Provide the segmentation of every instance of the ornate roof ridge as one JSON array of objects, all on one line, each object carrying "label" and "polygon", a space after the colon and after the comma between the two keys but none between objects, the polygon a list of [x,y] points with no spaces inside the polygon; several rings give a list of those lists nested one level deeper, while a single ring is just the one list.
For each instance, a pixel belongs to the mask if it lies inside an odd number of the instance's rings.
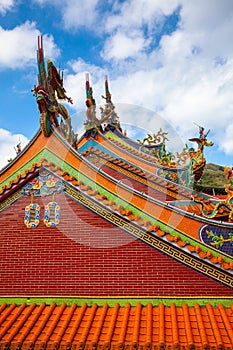
[{"label": "ornate roof ridge", "polygon": [[[152,181],[156,180],[156,182],[160,185],[165,187],[169,190],[175,193],[177,192],[177,184],[173,182],[154,174],[150,173],[149,171],[140,169],[140,168],[133,164],[127,164],[127,161],[125,161],[107,154],[103,152],[103,151],[93,147],[94,146],[90,146],[90,148],[85,150],[82,154],[85,156],[89,155],[92,152],[105,159],[117,165],[118,166],[122,167],[129,171],[134,173],[141,177],[146,176],[147,180]],[[192,189],[184,188],[182,186],[179,192],[183,194],[182,195],[187,197],[192,195],[193,193]],[[203,197],[205,196],[200,196],[199,199]]]}]

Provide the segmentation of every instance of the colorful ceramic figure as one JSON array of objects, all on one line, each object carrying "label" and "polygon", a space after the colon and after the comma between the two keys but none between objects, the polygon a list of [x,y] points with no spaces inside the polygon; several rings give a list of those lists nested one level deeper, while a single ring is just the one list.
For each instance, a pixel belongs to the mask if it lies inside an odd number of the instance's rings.
[{"label": "colorful ceramic figure", "polygon": [[62,122],[66,124],[66,128],[59,128],[65,138],[72,144],[75,140],[74,139],[74,135],[71,124],[71,119],[69,114],[65,106],[58,101],[61,100],[65,100],[72,104],[73,102],[71,98],[66,95],[66,91],[63,85],[63,74],[59,71],[57,69],[51,59],[48,60],[47,65],[47,72],[45,67],[43,47],[42,36],[38,36],[38,49],[37,53],[38,69],[39,72],[38,77],[38,86],[34,86],[33,92],[36,97],[37,102],[39,111],[41,115],[40,118],[40,123],[43,133],[46,137],[50,136],[51,130],[51,126],[59,127],[58,117],[61,116]]},{"label": "colorful ceramic figure", "polygon": [[200,181],[201,178],[205,167],[206,161],[204,157],[204,147],[210,147],[214,145],[213,141],[208,141],[207,138],[208,133],[209,135],[210,129],[205,135],[204,130],[204,128],[199,126],[199,137],[197,138],[193,138],[189,139],[189,141],[198,143],[198,148],[196,151],[194,148],[190,148],[189,151],[189,156],[191,161],[194,177],[194,181],[196,182]]}]

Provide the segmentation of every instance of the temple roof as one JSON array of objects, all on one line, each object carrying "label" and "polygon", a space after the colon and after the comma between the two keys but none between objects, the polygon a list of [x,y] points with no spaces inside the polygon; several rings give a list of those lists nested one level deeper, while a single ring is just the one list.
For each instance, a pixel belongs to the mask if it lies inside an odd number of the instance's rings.
[{"label": "temple roof", "polygon": [[[217,198],[195,192],[190,185],[190,174],[185,159],[188,153],[183,149],[175,163],[164,150],[165,142],[145,145],[144,141],[149,139],[150,135],[141,142],[130,140],[122,131],[112,103],[106,79],[106,109],[100,120],[96,116],[96,105],[88,78],[86,82],[87,102],[87,126],[85,134],[79,139],[72,129],[71,119],[65,107],[56,101],[56,92],[59,98],[72,103],[71,98],[66,96],[62,78],[57,80],[57,85],[48,87],[47,74],[54,73],[60,78],[60,74],[50,61],[50,71],[46,73],[44,65],[42,40],[40,36],[38,56],[39,70],[38,85],[34,90],[40,113],[40,129],[30,142],[0,173],[0,217],[2,258],[0,275],[2,282],[1,295],[13,293],[17,290],[18,295],[70,295],[138,296],[140,292],[144,295],[165,296],[196,296],[199,292],[206,296],[233,295],[233,211],[232,201],[218,202]],[[194,304],[181,306],[160,304],[114,305],[70,305],[53,303],[47,306],[45,302],[38,305],[28,299],[28,304],[0,304],[0,349],[89,349],[144,349],[229,349],[233,349],[233,304],[229,307]],[[199,179],[203,171],[205,162],[202,153],[201,162],[192,167]],[[210,146],[202,129],[202,138],[197,138],[198,144]],[[167,133],[160,131],[152,138],[165,141]],[[134,239],[134,244],[129,243],[128,237]],[[100,125],[107,120],[107,126]],[[156,157],[161,150],[163,155]],[[115,239],[118,245],[112,245]],[[60,114],[61,123],[57,118]]]},{"label": "temple roof", "polygon": [[135,306],[131,306],[128,302],[123,308],[117,303],[113,308],[106,304],[99,306],[95,304],[89,306],[85,303],[81,306],[74,305],[68,306],[64,303],[60,306],[53,302],[50,306],[43,303],[39,305],[33,303],[29,306],[25,303],[20,305],[13,304],[9,305],[2,304],[0,308],[0,349],[23,349],[83,349],[94,348],[114,349],[133,348],[162,349],[166,348],[177,349],[233,349],[233,303],[229,308],[222,305],[215,307],[208,304],[202,308],[198,303],[191,307],[186,304],[178,307],[173,304],[168,307],[162,303],[157,306],[151,304],[145,305],[139,303]]},{"label": "temple roof", "polygon": [[[214,235],[213,221],[204,220],[200,217],[192,215],[191,208],[198,208],[189,199],[191,195],[196,196],[204,202],[207,196],[200,194],[195,194],[192,190],[178,185],[132,165],[127,161],[123,161],[90,146],[80,154],[68,146],[60,135],[55,130],[48,140],[39,132],[28,147],[2,173],[3,181],[0,187],[1,201],[0,210],[4,210],[6,206],[13,203],[22,193],[12,201],[8,199],[17,191],[40,173],[40,169],[46,168],[61,179],[65,186],[65,192],[77,201],[77,193],[83,193],[94,206],[99,203],[103,212],[112,213],[105,216],[114,218],[114,223],[121,228],[128,228],[128,233],[137,232],[137,237],[151,246],[167,254],[188,266],[231,287],[232,287],[232,272],[233,268],[231,256],[232,246],[227,236],[224,240],[228,241],[224,246],[229,250],[216,249],[206,234],[212,230]],[[179,208],[174,207],[177,196],[179,204],[190,206],[186,211]],[[123,177],[122,191],[123,195],[119,196],[120,181],[119,174]],[[130,187],[124,187],[124,179],[127,175],[130,180]],[[166,195],[166,202],[161,202],[155,197],[159,195]],[[206,241],[198,240],[204,227]],[[232,226],[225,225],[225,235],[229,235]],[[215,234],[214,238],[219,237],[222,232],[220,230],[218,236]],[[98,142],[103,143],[101,134]],[[94,163],[90,157],[96,157]],[[119,215],[122,219],[119,222]],[[126,200],[130,197],[130,202]]]}]

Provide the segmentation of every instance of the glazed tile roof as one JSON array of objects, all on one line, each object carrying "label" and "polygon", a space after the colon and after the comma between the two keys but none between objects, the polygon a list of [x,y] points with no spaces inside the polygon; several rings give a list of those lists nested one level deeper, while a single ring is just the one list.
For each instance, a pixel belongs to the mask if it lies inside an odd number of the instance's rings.
[{"label": "glazed tile roof", "polygon": [[43,302],[40,306],[33,303],[28,307],[25,303],[18,306],[14,304],[10,305],[3,304],[0,308],[0,349],[89,349],[121,349],[125,348],[132,349],[142,348],[151,349],[194,349],[233,349],[233,303],[229,309],[220,304],[217,308],[208,304],[202,308],[198,303],[191,307],[184,303],[180,308],[173,304],[168,308],[161,303],[158,307],[151,304],[144,306],[140,303],[132,307],[128,302],[123,308],[117,303],[113,308],[106,304],[99,306],[95,304],[88,306],[85,302],[81,307],[74,304],[70,306],[63,304],[59,306],[54,303],[47,305]]},{"label": "glazed tile roof", "polygon": [[109,155],[95,148],[91,147],[84,151],[83,155],[88,157],[89,160],[92,161],[92,156],[98,156],[99,160],[102,159],[104,165],[110,166],[119,169],[121,168],[128,172],[123,172],[129,176],[133,174],[137,177],[138,181],[143,182],[143,178],[146,179],[146,185],[153,187],[153,185],[158,185],[160,190],[168,192],[169,191],[174,198],[182,198],[180,199],[189,198],[190,200],[193,191],[187,188],[180,186],[179,187],[174,183],[151,173],[147,171],[141,169],[133,165],[128,164],[127,162],[119,159],[115,157]]},{"label": "glazed tile roof", "polygon": [[[98,149],[91,146],[82,153],[84,157],[90,156],[90,161],[92,161],[91,155],[96,156],[103,159],[103,164],[109,165],[111,163],[115,165],[118,169],[121,168],[128,170],[128,173],[134,174],[138,176],[138,178],[143,178],[145,177],[147,181],[147,186],[151,182],[161,186],[161,189],[163,186],[167,190],[172,191],[174,195],[179,195],[184,198],[191,199],[200,201],[206,204],[210,204],[210,209],[212,209],[212,203],[209,202],[211,197],[206,194],[201,194],[203,193],[196,192],[189,188],[181,185],[178,185],[174,182],[169,181],[166,179],[150,172],[137,167],[132,164],[129,164],[125,161],[112,156]],[[176,197],[178,196],[173,196]]]},{"label": "glazed tile roof", "polygon": [[[162,200],[161,194],[166,193],[166,201],[170,201],[174,199],[188,199],[191,201],[186,204],[180,203],[175,207],[190,213],[201,216],[205,216],[202,209],[203,208],[207,214],[211,216],[211,214],[215,212],[216,201],[213,203],[207,196],[200,193],[196,193],[190,189],[183,187],[165,179],[151,173],[138,168],[132,165],[127,164],[127,162],[111,156],[97,149],[91,147],[83,153],[84,156],[88,156],[90,161],[92,161],[92,156],[98,156],[99,160],[102,158],[104,167],[112,168],[111,163],[112,163],[116,171],[120,171],[120,168],[126,169],[128,170],[127,175],[124,171],[125,176],[133,177],[132,173],[137,176],[137,181],[145,184],[146,188],[157,188],[157,193],[153,195],[153,191],[150,191],[150,196]],[[223,206],[217,210],[216,217],[218,216],[220,219],[229,215],[229,209]],[[110,175],[114,176],[111,171]],[[96,161],[94,157],[94,164]]]},{"label": "glazed tile roof", "polygon": [[151,162],[157,166],[158,164],[154,157],[136,149],[131,146],[125,144],[119,140],[117,140],[109,136],[108,139],[112,142],[136,156],[137,156]]}]

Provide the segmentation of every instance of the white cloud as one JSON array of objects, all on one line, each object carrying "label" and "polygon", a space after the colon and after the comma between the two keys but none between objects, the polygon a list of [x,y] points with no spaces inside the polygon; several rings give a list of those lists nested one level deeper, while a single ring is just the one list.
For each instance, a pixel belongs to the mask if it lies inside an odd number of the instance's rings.
[{"label": "white cloud", "polygon": [[[4,50],[0,50],[0,69],[5,68],[9,68],[13,69],[20,68],[24,67],[29,64],[35,64],[36,60],[37,38],[40,33],[36,26],[37,25],[33,22],[28,21],[16,27],[11,30],[5,30],[0,26],[0,47],[4,48]],[[59,54],[59,50],[56,46],[54,42],[53,37],[48,35],[44,35],[43,38],[45,50],[45,55],[48,56],[55,57]]]},{"label": "white cloud", "polygon": [[[99,100],[99,96],[104,93],[103,89],[104,89],[104,77],[106,73],[102,68],[84,62],[83,60],[79,59],[78,61],[74,61],[69,63],[73,73],[65,75],[64,82],[66,89],[73,97],[73,99],[77,101],[77,105],[79,110],[85,107],[85,102],[85,77],[86,73],[89,73],[89,77],[90,83],[93,89],[93,94],[97,101]],[[101,90],[100,88],[101,84],[101,80],[103,80],[102,84],[103,86]]]},{"label": "white cloud", "polygon": [[[77,29],[80,27],[93,28],[92,26],[99,20],[98,15],[97,6],[100,0],[53,0],[51,3],[51,0],[33,0],[33,2],[38,4],[42,6],[48,4],[55,7],[60,10],[60,14],[62,18],[63,25],[63,29],[67,29],[68,30],[72,29]],[[98,29],[96,26],[96,30]]]},{"label": "white cloud", "polygon": [[[232,126],[233,104],[232,99],[233,77],[233,52],[231,43],[233,35],[233,0],[210,0],[190,2],[179,0],[164,1],[154,0],[131,0],[123,2],[115,3],[112,12],[97,18],[96,16],[98,9],[97,2],[92,3],[90,14],[87,21],[90,27],[98,23],[107,35],[104,44],[102,54],[110,71],[109,82],[113,103],[128,103],[145,107],[153,111],[157,111],[168,124],[167,128],[176,129],[184,141],[198,134],[198,130],[194,123],[205,126],[206,130],[211,129],[209,136],[222,151],[233,156],[232,133]],[[85,100],[84,91],[84,72],[89,71],[91,75],[91,83],[94,89],[94,95],[98,103],[102,102],[99,96],[103,93],[104,69],[80,61],[72,63],[72,67],[75,73],[67,76],[67,91],[73,91],[83,106]],[[158,47],[151,46],[155,35],[160,32],[166,17],[174,13],[180,5],[180,22],[171,34],[162,36]],[[121,121],[143,126],[155,133],[159,128],[156,118],[149,118],[138,114],[130,115],[121,111],[120,115]],[[76,1],[68,4],[65,12],[67,27],[72,26],[73,17],[71,13],[77,14],[75,7]],[[83,23],[84,16],[76,21],[76,28]],[[86,6],[90,6],[91,2],[87,2]],[[71,14],[69,19],[67,13]]]},{"label": "white cloud", "polygon": [[[232,94],[233,80],[233,51],[231,46],[233,26],[233,4],[231,0],[226,0],[222,2],[208,0],[204,2],[200,1],[194,3],[180,1],[182,8],[180,15],[180,22],[177,29],[169,35],[163,35],[158,48],[154,48],[151,52],[140,55],[136,51],[132,56],[131,68],[129,62],[121,62],[119,74],[111,83],[113,95],[116,101],[122,101],[141,105],[157,111],[174,126],[185,139],[195,135],[198,131],[193,122],[200,124],[211,130],[209,137],[213,138],[219,149],[221,142],[225,137],[224,151],[233,154],[231,138],[231,130],[226,127],[231,123],[233,112]],[[145,10],[139,19],[140,5],[138,1],[127,1],[119,14],[108,18],[107,25],[109,32],[113,31],[113,38],[120,29],[127,33],[133,26],[141,28],[144,17],[152,21],[155,17],[154,11],[158,4],[149,1],[143,2]],[[105,47],[105,58],[109,60],[114,58],[114,53],[116,60],[123,49],[118,42],[113,40],[111,44]],[[172,13],[179,3],[174,1],[167,10],[156,8],[158,21],[160,15]],[[135,118],[135,123],[139,122]]]},{"label": "white cloud", "polygon": [[173,0],[164,2],[147,0],[131,0],[125,2],[117,7],[114,13],[110,14],[106,19],[106,23],[104,25],[104,30],[108,36],[104,46],[102,56],[107,60],[116,59],[114,60],[132,58],[134,59],[140,56],[140,53],[147,50],[151,50],[151,46],[155,45],[155,36],[159,36],[162,30],[163,25],[166,19],[166,16],[170,15],[176,11],[180,2],[179,0]]},{"label": "white cloud", "polygon": [[233,4],[231,0],[224,0],[222,3],[217,0],[208,0],[203,2],[199,0],[194,3],[192,2],[186,2],[182,8],[181,13],[181,28],[190,36],[196,35],[196,40],[206,56],[213,59],[216,56],[225,57],[232,54],[232,51],[230,43],[233,33],[233,28],[232,24],[233,18]]},{"label": "white cloud", "polygon": [[44,6],[48,4],[50,5],[57,6],[58,6],[59,9],[61,4],[62,5],[64,2],[64,0],[53,0],[52,4],[51,4],[51,0],[31,0],[32,3],[34,3],[38,4],[42,6]]},{"label": "white cloud", "polygon": [[[90,84],[93,89],[93,95],[96,100],[96,103],[98,107],[102,104],[102,100],[101,95],[104,95],[104,79],[107,72],[103,69],[94,65],[87,63],[80,59],[76,61],[69,61],[69,67],[72,72],[64,71],[64,86],[67,92],[67,95],[73,99],[73,105],[68,105],[70,113],[72,120],[72,124],[75,130],[79,129],[83,124],[86,118],[85,113],[86,105],[85,107],[86,93],[85,87],[86,81],[86,73],[89,73],[89,78]],[[99,113],[98,109],[96,113]]]},{"label": "white cloud", "polygon": [[0,169],[7,165],[8,164],[8,160],[13,159],[15,158],[16,154],[16,153],[15,149],[17,144],[21,143],[22,150],[25,147],[29,141],[24,135],[20,134],[12,134],[10,131],[0,128]]},{"label": "white cloud", "polygon": [[164,16],[170,15],[177,7],[181,2],[178,0],[170,0],[166,1],[154,0],[130,0],[118,5],[116,12],[106,18],[106,29],[109,33],[119,28],[139,28],[145,24],[150,28],[156,27],[162,23],[159,23],[163,20]]},{"label": "white cloud", "polygon": [[95,23],[98,18],[97,15],[96,7],[99,1],[100,0],[69,0],[64,3],[63,10],[63,18],[64,24],[67,29],[73,28],[77,28],[81,26],[88,27],[86,28],[91,27],[93,23]]},{"label": "white cloud", "polygon": [[[114,103],[129,103],[142,106],[157,112],[174,127],[185,140],[195,135],[198,131],[193,122],[202,125],[207,129],[211,129],[210,138],[225,152],[233,155],[232,138],[232,126],[233,104],[232,99],[233,77],[233,50],[231,45],[233,34],[233,0],[197,0],[193,2],[181,0],[142,0],[114,1],[110,10],[111,2],[105,10],[102,1],[95,0],[79,1],[57,0],[51,5],[59,7],[66,29],[76,29],[82,26],[99,33],[103,31],[102,57],[105,61],[106,69],[85,62],[79,59],[70,62],[71,72],[65,72],[64,82],[67,92],[74,100],[74,111],[85,110],[85,72],[90,72],[90,80],[94,90],[94,96],[98,104],[102,102],[100,96],[104,91],[104,75],[109,72],[109,83]],[[38,34],[35,24],[28,22],[8,32],[0,28],[0,45],[7,48],[5,52],[0,52],[0,66],[15,67],[31,59],[35,61],[34,54],[36,47],[36,38]],[[168,35],[163,34],[158,46],[154,46],[154,37],[161,32],[166,17],[174,13],[180,5],[179,21],[177,29],[173,22],[173,32]],[[158,131],[155,120],[140,120],[140,116],[135,116],[133,120],[127,120],[141,126],[145,122],[152,132]],[[44,36],[44,47],[46,51],[50,50],[50,55],[53,59],[56,55],[53,38],[47,43]],[[17,49],[18,38],[23,38],[23,49]],[[46,5],[49,0],[33,0],[42,5]],[[5,43],[9,41],[13,42],[10,49]],[[120,115],[121,120],[127,122],[124,115]],[[30,53],[28,48],[31,44]]]},{"label": "white cloud", "polygon": [[203,2],[202,0],[195,0],[195,2],[189,1],[190,2],[183,1],[181,12],[182,19],[182,23],[185,30],[191,31],[195,31],[199,29],[203,31],[208,31],[211,35],[210,31],[214,30],[218,27],[224,27],[228,19],[232,17],[232,9],[233,5],[231,0],[224,0],[221,2],[218,0],[207,0]]},{"label": "white cloud", "polygon": [[15,1],[13,0],[0,0],[0,14],[5,15],[7,11],[11,10],[13,8]]},{"label": "white cloud", "polygon": [[[111,79],[111,71],[109,78],[109,85],[113,102],[117,104],[131,104],[145,107],[152,111],[157,111],[163,119],[167,121],[167,126],[177,130],[181,138],[186,142],[189,138],[197,135],[198,130],[194,123],[202,125],[207,129],[211,129],[210,138],[214,138],[214,142],[220,144],[225,134],[225,127],[231,122],[233,113],[232,93],[233,81],[233,60],[229,61],[223,65],[215,66],[213,61],[204,58],[188,57],[180,55],[177,60],[173,59],[172,53],[166,64],[158,68],[153,69],[150,57],[148,57],[147,66],[140,70],[133,71],[128,74],[123,74]],[[94,87],[94,96],[99,104],[103,103],[99,97],[103,93],[104,85],[104,76],[106,72],[102,69],[79,60],[72,65],[75,74],[68,74],[66,78],[66,86],[68,92],[72,91],[74,100],[80,99],[78,105],[84,107],[85,95],[85,71],[90,72],[91,85]],[[159,128],[156,119],[146,117],[140,114],[134,114],[133,118],[123,110],[118,112],[122,122],[127,123],[133,123],[141,127],[146,125],[146,129],[156,132]],[[169,47],[170,50],[177,50],[176,44],[174,49]],[[163,47],[158,54],[162,55]],[[225,152],[227,145],[224,149]]]},{"label": "white cloud", "polygon": [[220,149],[224,151],[227,155],[233,155],[233,125],[232,123],[226,126],[224,131],[225,131],[221,138],[218,140],[220,145]]},{"label": "white cloud", "polygon": [[113,59],[118,60],[126,59],[130,57],[136,57],[139,53],[145,49],[148,44],[148,40],[143,37],[142,31],[132,31],[128,34],[118,31],[117,33],[110,37],[106,40],[104,49],[102,55],[106,59],[104,60],[109,60]]}]

